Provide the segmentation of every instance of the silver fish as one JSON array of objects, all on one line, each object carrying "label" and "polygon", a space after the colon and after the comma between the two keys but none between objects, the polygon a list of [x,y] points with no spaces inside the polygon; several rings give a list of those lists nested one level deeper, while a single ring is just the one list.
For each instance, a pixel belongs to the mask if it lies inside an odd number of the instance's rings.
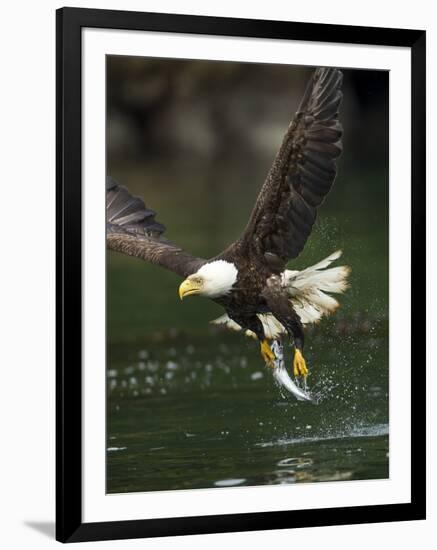
[{"label": "silver fish", "polygon": [[275,367],[273,370],[273,375],[275,379],[280,386],[285,388],[296,397],[297,400],[304,401],[317,402],[316,398],[306,389],[306,380],[304,383],[304,387],[299,387],[292,379],[289,375],[285,367],[283,348],[282,343],[276,339],[271,345],[272,351],[276,354]]}]

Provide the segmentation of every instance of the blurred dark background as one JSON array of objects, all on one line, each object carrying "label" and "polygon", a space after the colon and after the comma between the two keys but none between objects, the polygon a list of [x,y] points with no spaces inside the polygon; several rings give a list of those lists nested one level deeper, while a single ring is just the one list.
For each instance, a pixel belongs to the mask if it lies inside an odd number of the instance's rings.
[{"label": "blurred dark background", "polygon": [[[110,56],[107,65],[108,89],[108,155],[110,164],[131,159],[153,159],[177,156],[221,161],[237,156],[272,156],[277,149],[278,141],[297,107],[312,69],[282,65],[162,59],[149,59],[134,57]],[[381,71],[345,70],[344,75],[344,103],[342,109],[342,120],[345,130],[346,160],[355,163],[364,159],[378,167],[386,162],[388,90],[388,72]]]},{"label": "blurred dark background", "polygon": [[[108,252],[107,289],[108,462],[107,489],[112,492],[287,483],[336,480],[384,478],[388,476],[388,72],[344,70],[344,99],[340,114],[344,129],[344,152],[338,163],[338,178],[319,212],[318,219],[302,254],[289,265],[298,269],[313,264],[341,247],[344,252],[342,262],[352,266],[351,287],[341,298],[341,309],[315,327],[307,327],[305,354],[310,370],[309,387],[324,398],[318,406],[296,402],[290,395],[282,397],[253,340],[212,326],[207,322],[222,314],[222,309],[209,300],[194,298],[180,302],[177,291],[181,279],[165,269],[119,254]],[[154,59],[135,57],[107,57],[107,171],[157,212],[157,219],[167,225],[166,237],[201,257],[213,257],[241,234],[288,124],[294,115],[313,69],[295,66]],[[291,364],[291,351],[287,349],[287,366]]]}]

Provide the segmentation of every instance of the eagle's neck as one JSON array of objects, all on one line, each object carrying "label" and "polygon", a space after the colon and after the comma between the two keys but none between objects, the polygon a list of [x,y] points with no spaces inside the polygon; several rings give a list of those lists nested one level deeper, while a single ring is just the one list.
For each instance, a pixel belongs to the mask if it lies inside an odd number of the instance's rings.
[{"label": "eagle's neck", "polygon": [[205,264],[199,269],[198,273],[204,280],[202,294],[211,298],[216,298],[228,295],[231,291],[237,279],[238,271],[234,263],[223,260],[216,260]]}]

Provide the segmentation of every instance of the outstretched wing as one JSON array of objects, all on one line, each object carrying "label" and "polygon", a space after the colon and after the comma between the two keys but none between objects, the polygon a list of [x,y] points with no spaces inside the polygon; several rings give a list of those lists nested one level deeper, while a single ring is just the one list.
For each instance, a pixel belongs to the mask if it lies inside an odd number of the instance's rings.
[{"label": "outstretched wing", "polygon": [[166,227],[155,220],[155,212],[147,208],[141,198],[132,196],[126,188],[116,183],[112,178],[108,177],[106,187],[107,246],[111,249],[164,267],[184,277],[196,272],[207,260],[190,255],[174,244],[162,238]]},{"label": "outstretched wing", "polygon": [[341,140],[342,128],[338,118],[339,107],[342,99],[342,74],[339,70],[331,68],[317,68],[311,78],[299,108],[285,135],[279,151],[260,192],[246,229],[240,239],[224,252],[224,255],[235,253],[237,249],[256,256],[268,263],[270,267],[282,270],[287,261],[297,257],[302,250],[315,222],[317,210],[330,190],[336,175],[336,160],[342,150]]}]

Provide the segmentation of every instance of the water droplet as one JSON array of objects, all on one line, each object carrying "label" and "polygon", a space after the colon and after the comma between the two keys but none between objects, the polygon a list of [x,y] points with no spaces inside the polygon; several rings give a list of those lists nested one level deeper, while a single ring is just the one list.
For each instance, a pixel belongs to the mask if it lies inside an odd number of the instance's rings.
[{"label": "water droplet", "polygon": [[167,361],[166,366],[167,369],[170,370],[174,370],[178,369],[178,364],[175,362],[171,361]]}]

